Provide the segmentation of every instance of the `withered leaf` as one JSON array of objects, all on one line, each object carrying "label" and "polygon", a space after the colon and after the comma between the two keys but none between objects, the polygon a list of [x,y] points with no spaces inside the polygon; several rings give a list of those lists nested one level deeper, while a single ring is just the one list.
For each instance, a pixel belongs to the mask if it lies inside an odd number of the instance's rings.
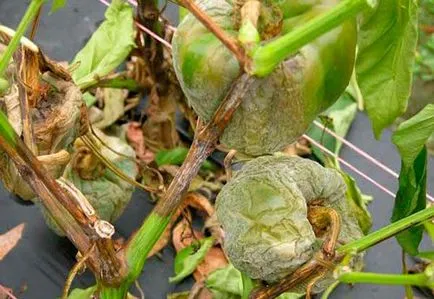
[{"label": "withered leaf", "polygon": [[145,163],[148,164],[154,160],[154,153],[145,146],[145,143],[142,129],[140,123],[136,122],[129,122],[126,136],[129,143],[134,149],[138,158]]},{"label": "withered leaf", "polygon": [[0,299],[16,299],[16,298],[13,294],[13,290],[4,286],[3,287],[0,283]]},{"label": "withered leaf", "polygon": [[94,127],[101,129],[103,129],[111,125],[124,115],[124,105],[129,91],[122,89],[104,88],[102,89],[98,89],[97,96],[101,97],[104,103],[103,114],[103,119],[93,124]]}]

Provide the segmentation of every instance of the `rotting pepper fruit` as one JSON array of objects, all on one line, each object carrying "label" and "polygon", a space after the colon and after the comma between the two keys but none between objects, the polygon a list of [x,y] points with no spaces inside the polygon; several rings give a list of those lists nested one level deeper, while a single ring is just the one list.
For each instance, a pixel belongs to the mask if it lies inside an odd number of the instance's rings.
[{"label": "rotting pepper fruit", "polygon": [[[59,178],[70,160],[69,150],[73,142],[79,134],[80,130],[81,108],[83,103],[81,90],[72,82],[61,78],[49,71],[43,70],[38,60],[38,47],[27,40],[28,46],[20,46],[9,63],[6,73],[9,88],[0,98],[0,107],[7,116],[17,135],[21,137],[52,177]],[[0,178],[6,188],[11,192],[18,195],[25,200],[31,200],[35,198],[35,194],[18,172],[14,164],[6,154],[0,151]],[[0,33],[0,56],[5,50],[11,37],[3,31],[12,31],[2,26]],[[23,102],[27,102],[28,115],[30,126],[27,126],[23,118]],[[26,131],[32,133],[32,141],[26,140],[24,136]]]},{"label": "rotting pepper fruit", "polygon": [[[74,143],[74,152],[71,162],[67,167],[62,178],[72,183],[85,197],[95,210],[100,219],[112,222],[118,219],[131,199],[134,190],[133,186],[119,177],[104,165],[79,138]],[[99,130],[95,130],[98,137],[104,142],[106,146],[100,145],[100,153],[131,178],[135,180],[138,173],[138,169],[135,160],[135,153],[132,147],[118,137],[106,135]],[[59,235],[63,236],[64,234],[55,223],[52,218],[43,207],[41,207],[48,226]],[[118,155],[106,147],[107,146],[123,155]]]},{"label": "rotting pepper fruit", "polygon": [[[225,131],[220,141],[228,147],[251,156],[257,156],[278,151],[298,138],[307,128],[317,115],[333,104],[345,89],[349,82],[354,65],[357,34],[356,20],[350,20],[303,47],[296,53],[280,64],[268,77],[258,78],[245,95],[242,102]],[[173,39],[173,61],[175,71],[189,104],[202,119],[209,121],[218,106],[241,71],[236,59],[228,49],[190,13],[178,27]],[[262,0],[258,28],[263,40],[280,36],[322,13],[340,1],[336,0],[288,0],[272,1]],[[229,34],[236,37],[238,32],[231,0],[197,0],[196,4]]]},{"label": "rotting pepper fruit", "polygon": [[[313,257],[315,253],[321,250],[321,244],[326,235],[319,235],[315,227],[308,219],[308,211],[309,205],[320,200],[322,206],[334,209],[341,217],[341,228],[338,240],[339,244],[347,243],[364,236],[352,211],[347,204],[345,195],[346,185],[338,172],[332,169],[325,168],[313,161],[306,159],[276,154],[272,156],[263,156],[247,162],[222,189],[217,198],[216,205],[216,213],[225,233],[224,238],[224,249],[234,266],[252,278],[266,281],[270,283],[276,282],[293,272]],[[333,281],[331,273],[315,285],[314,292],[320,292]],[[356,269],[362,266],[362,254],[353,258],[352,264]],[[296,292],[302,291],[305,285],[301,285],[296,289],[290,290]]]}]

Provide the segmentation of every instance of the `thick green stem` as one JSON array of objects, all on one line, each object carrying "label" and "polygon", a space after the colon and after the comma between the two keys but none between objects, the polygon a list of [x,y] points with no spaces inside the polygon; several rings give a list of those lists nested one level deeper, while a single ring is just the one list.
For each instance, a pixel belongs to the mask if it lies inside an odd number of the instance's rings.
[{"label": "thick green stem", "polygon": [[391,224],[376,231],[360,239],[347,244],[337,249],[337,253],[342,254],[351,254],[360,252],[379,243],[384,240],[394,236],[399,233],[413,226],[420,225],[425,221],[429,219],[434,217],[434,207],[430,207],[407,217]]},{"label": "thick green stem", "polygon": [[45,0],[33,0],[28,7],[26,12],[21,21],[17,29],[15,34],[10,42],[7,47],[0,60],[0,77],[1,79],[4,75],[10,60],[13,54],[16,50],[20,43],[20,41],[26,30],[28,26],[32,21],[38,13],[39,9]]},{"label": "thick green stem", "polygon": [[372,0],[344,0],[325,13],[309,21],[283,36],[260,47],[255,50],[252,59],[253,59],[250,74],[263,77],[271,73],[277,65],[303,46],[314,40],[323,34],[336,27],[346,20],[353,18],[362,11],[368,8],[372,8],[374,4]]},{"label": "thick green stem", "polygon": [[341,275],[338,278],[339,281],[345,283],[365,283],[369,284],[390,285],[398,285],[419,286],[423,287],[429,285],[429,279],[424,273],[418,274],[409,274],[405,275],[399,274],[383,274],[364,272],[349,272]]},{"label": "thick green stem", "polygon": [[127,298],[127,297],[129,286],[128,284],[122,284],[121,286],[117,288],[113,288],[102,286],[102,288],[99,293],[99,298],[104,299],[122,299]]},{"label": "thick green stem", "polygon": [[165,217],[161,216],[156,213],[151,213],[137,232],[128,245],[126,255],[126,257],[129,269],[128,282],[131,283],[140,275],[143,266],[148,254],[149,253],[164,231],[170,220],[170,216]]}]

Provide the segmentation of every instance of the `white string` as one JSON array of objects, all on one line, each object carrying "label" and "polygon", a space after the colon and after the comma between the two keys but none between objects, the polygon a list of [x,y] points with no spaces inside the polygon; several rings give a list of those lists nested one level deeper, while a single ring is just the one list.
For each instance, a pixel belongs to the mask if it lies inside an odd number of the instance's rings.
[{"label": "white string", "polygon": [[394,193],[361,171],[359,170],[351,164],[347,162],[331,151],[310,137],[306,135],[302,136],[312,144],[319,148],[327,154],[333,157],[338,159],[339,161],[340,162],[349,168],[353,171],[361,176],[386,193],[393,197],[395,197],[395,193]]},{"label": "white string", "polygon": [[[332,136],[346,145],[358,154],[362,156],[375,165],[391,175],[396,178],[399,178],[399,174],[394,171],[373,157],[371,156],[366,152],[352,143],[348,141],[323,125],[316,121],[313,121],[314,125],[328,133],[328,134]],[[430,201],[434,202],[434,198],[430,195],[427,192],[426,196]]]},{"label": "white string", "polygon": [[[143,31],[148,34],[153,38],[160,42],[165,46],[170,49],[172,49],[172,47],[170,43],[164,39],[159,36],[151,30],[147,28],[141,24],[137,22],[135,22],[136,26]],[[108,6],[111,4],[105,0],[97,0],[99,1],[105,5]],[[171,26],[171,30],[173,30],[174,27]],[[133,3],[131,2],[133,1],[129,0],[130,3]],[[137,5],[137,3],[134,4]]]}]

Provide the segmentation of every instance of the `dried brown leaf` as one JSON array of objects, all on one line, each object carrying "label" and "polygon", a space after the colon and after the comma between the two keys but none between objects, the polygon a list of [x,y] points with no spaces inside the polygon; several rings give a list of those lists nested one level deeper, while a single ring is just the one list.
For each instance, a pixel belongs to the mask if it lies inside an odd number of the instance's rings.
[{"label": "dried brown leaf", "polygon": [[194,192],[190,192],[185,196],[184,200],[184,204],[185,206],[189,206],[199,211],[207,213],[207,217],[211,217],[214,213],[215,212],[214,208],[207,198],[204,196],[198,193]]},{"label": "dried brown leaf", "polygon": [[13,294],[13,290],[4,286],[3,287],[0,283],[0,299],[17,299]]},{"label": "dried brown leaf", "polygon": [[123,89],[104,88],[97,90],[97,98],[101,98],[104,103],[103,114],[103,119],[93,124],[95,128],[103,129],[115,123],[118,119],[122,117],[124,113],[124,109],[125,101],[128,95],[128,91]]},{"label": "dried brown leaf", "polygon": [[130,122],[128,126],[127,133],[126,133],[129,144],[134,148],[137,157],[142,161],[147,164],[148,164],[154,160],[154,153],[149,149],[145,145],[143,133],[140,123],[136,122]]},{"label": "dried brown leaf", "polygon": [[20,239],[21,239],[23,231],[25,227],[24,223],[21,224],[13,228],[7,232],[1,235],[0,236],[0,261],[2,261],[5,256],[15,247]]}]

